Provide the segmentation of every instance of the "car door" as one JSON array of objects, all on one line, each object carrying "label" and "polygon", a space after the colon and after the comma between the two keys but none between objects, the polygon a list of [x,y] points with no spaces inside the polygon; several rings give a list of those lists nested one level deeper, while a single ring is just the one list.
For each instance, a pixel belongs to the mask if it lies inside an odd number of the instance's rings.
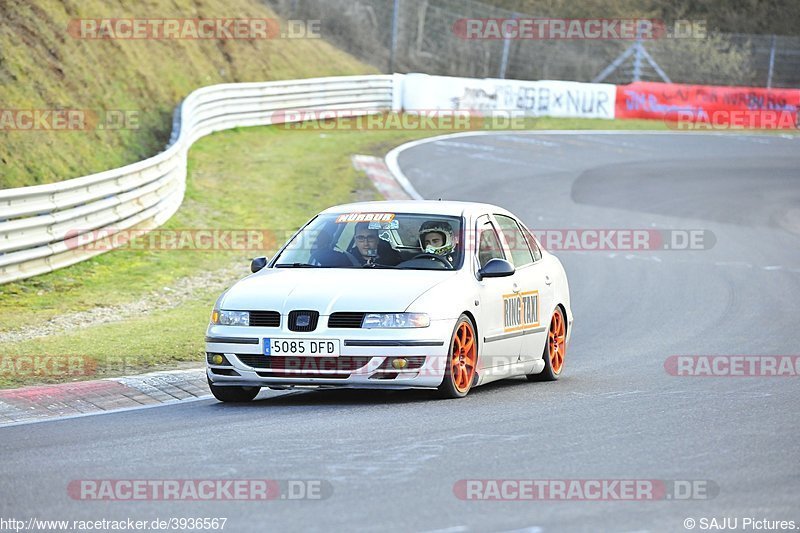
[{"label": "car door", "polygon": [[516,270],[519,302],[517,306],[520,312],[520,329],[523,334],[521,338],[520,361],[531,361],[541,358],[547,337],[550,318],[549,314],[553,304],[553,291],[550,277],[540,251],[533,239],[531,244],[525,234],[527,230],[514,218],[504,214],[494,214],[495,219]]},{"label": "car door", "polygon": [[[482,367],[502,371],[503,367],[518,360],[521,346],[521,335],[514,320],[516,311],[509,306],[516,304],[516,292],[518,289],[517,274],[511,276],[496,278],[486,278],[477,281],[480,302],[481,326],[479,333],[482,339]],[[477,219],[476,225],[475,254],[474,268],[477,280],[477,271],[493,258],[508,259],[496,227],[489,217],[485,215]]]}]

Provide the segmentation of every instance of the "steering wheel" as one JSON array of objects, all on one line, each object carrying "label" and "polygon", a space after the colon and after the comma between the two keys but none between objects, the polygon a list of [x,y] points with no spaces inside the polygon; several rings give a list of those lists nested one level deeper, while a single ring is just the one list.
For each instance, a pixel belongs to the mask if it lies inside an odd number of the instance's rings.
[{"label": "steering wheel", "polygon": [[360,267],[361,263],[357,260],[353,254],[348,251],[344,250],[338,250],[338,246],[336,251],[339,251],[347,257],[354,267]]},{"label": "steering wheel", "polygon": [[422,258],[428,258],[436,260],[440,262],[448,269],[453,269],[453,267],[448,260],[441,256],[431,253],[424,252],[416,255],[410,260],[414,260]]}]

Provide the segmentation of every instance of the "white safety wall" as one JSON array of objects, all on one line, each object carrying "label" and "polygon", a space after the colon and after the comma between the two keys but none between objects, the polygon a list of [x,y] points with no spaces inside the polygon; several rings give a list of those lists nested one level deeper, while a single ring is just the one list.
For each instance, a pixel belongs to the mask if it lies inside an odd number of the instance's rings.
[{"label": "white safety wall", "polygon": [[420,110],[459,110],[513,112],[536,117],[593,118],[614,119],[616,91],[616,85],[545,80],[541,81],[531,81],[492,79],[477,79],[409,74],[404,77],[402,91],[402,108],[407,111]]}]

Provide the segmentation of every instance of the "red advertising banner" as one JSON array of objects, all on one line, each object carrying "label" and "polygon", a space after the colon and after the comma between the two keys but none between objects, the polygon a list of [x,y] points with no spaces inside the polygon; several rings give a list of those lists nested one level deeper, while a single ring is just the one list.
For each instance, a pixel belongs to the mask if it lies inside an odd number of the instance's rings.
[{"label": "red advertising banner", "polygon": [[664,120],[671,129],[716,129],[759,128],[778,129],[798,127],[798,110],[800,106],[800,89],[775,89],[674,84],[651,82],[636,82],[630,84],[617,86],[615,118],[636,118]]}]

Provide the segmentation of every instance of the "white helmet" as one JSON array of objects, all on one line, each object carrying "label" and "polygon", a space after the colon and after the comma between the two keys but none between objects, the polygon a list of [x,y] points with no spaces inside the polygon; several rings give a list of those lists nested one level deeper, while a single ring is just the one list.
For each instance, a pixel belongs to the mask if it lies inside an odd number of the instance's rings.
[{"label": "white helmet", "polygon": [[[454,234],[451,226],[448,222],[442,221],[427,221],[421,225],[419,232],[419,238],[420,248],[429,253],[440,255],[445,255],[451,252],[454,248]],[[444,244],[438,248],[431,245],[425,246],[423,240],[427,233],[440,233],[443,237]]]}]

